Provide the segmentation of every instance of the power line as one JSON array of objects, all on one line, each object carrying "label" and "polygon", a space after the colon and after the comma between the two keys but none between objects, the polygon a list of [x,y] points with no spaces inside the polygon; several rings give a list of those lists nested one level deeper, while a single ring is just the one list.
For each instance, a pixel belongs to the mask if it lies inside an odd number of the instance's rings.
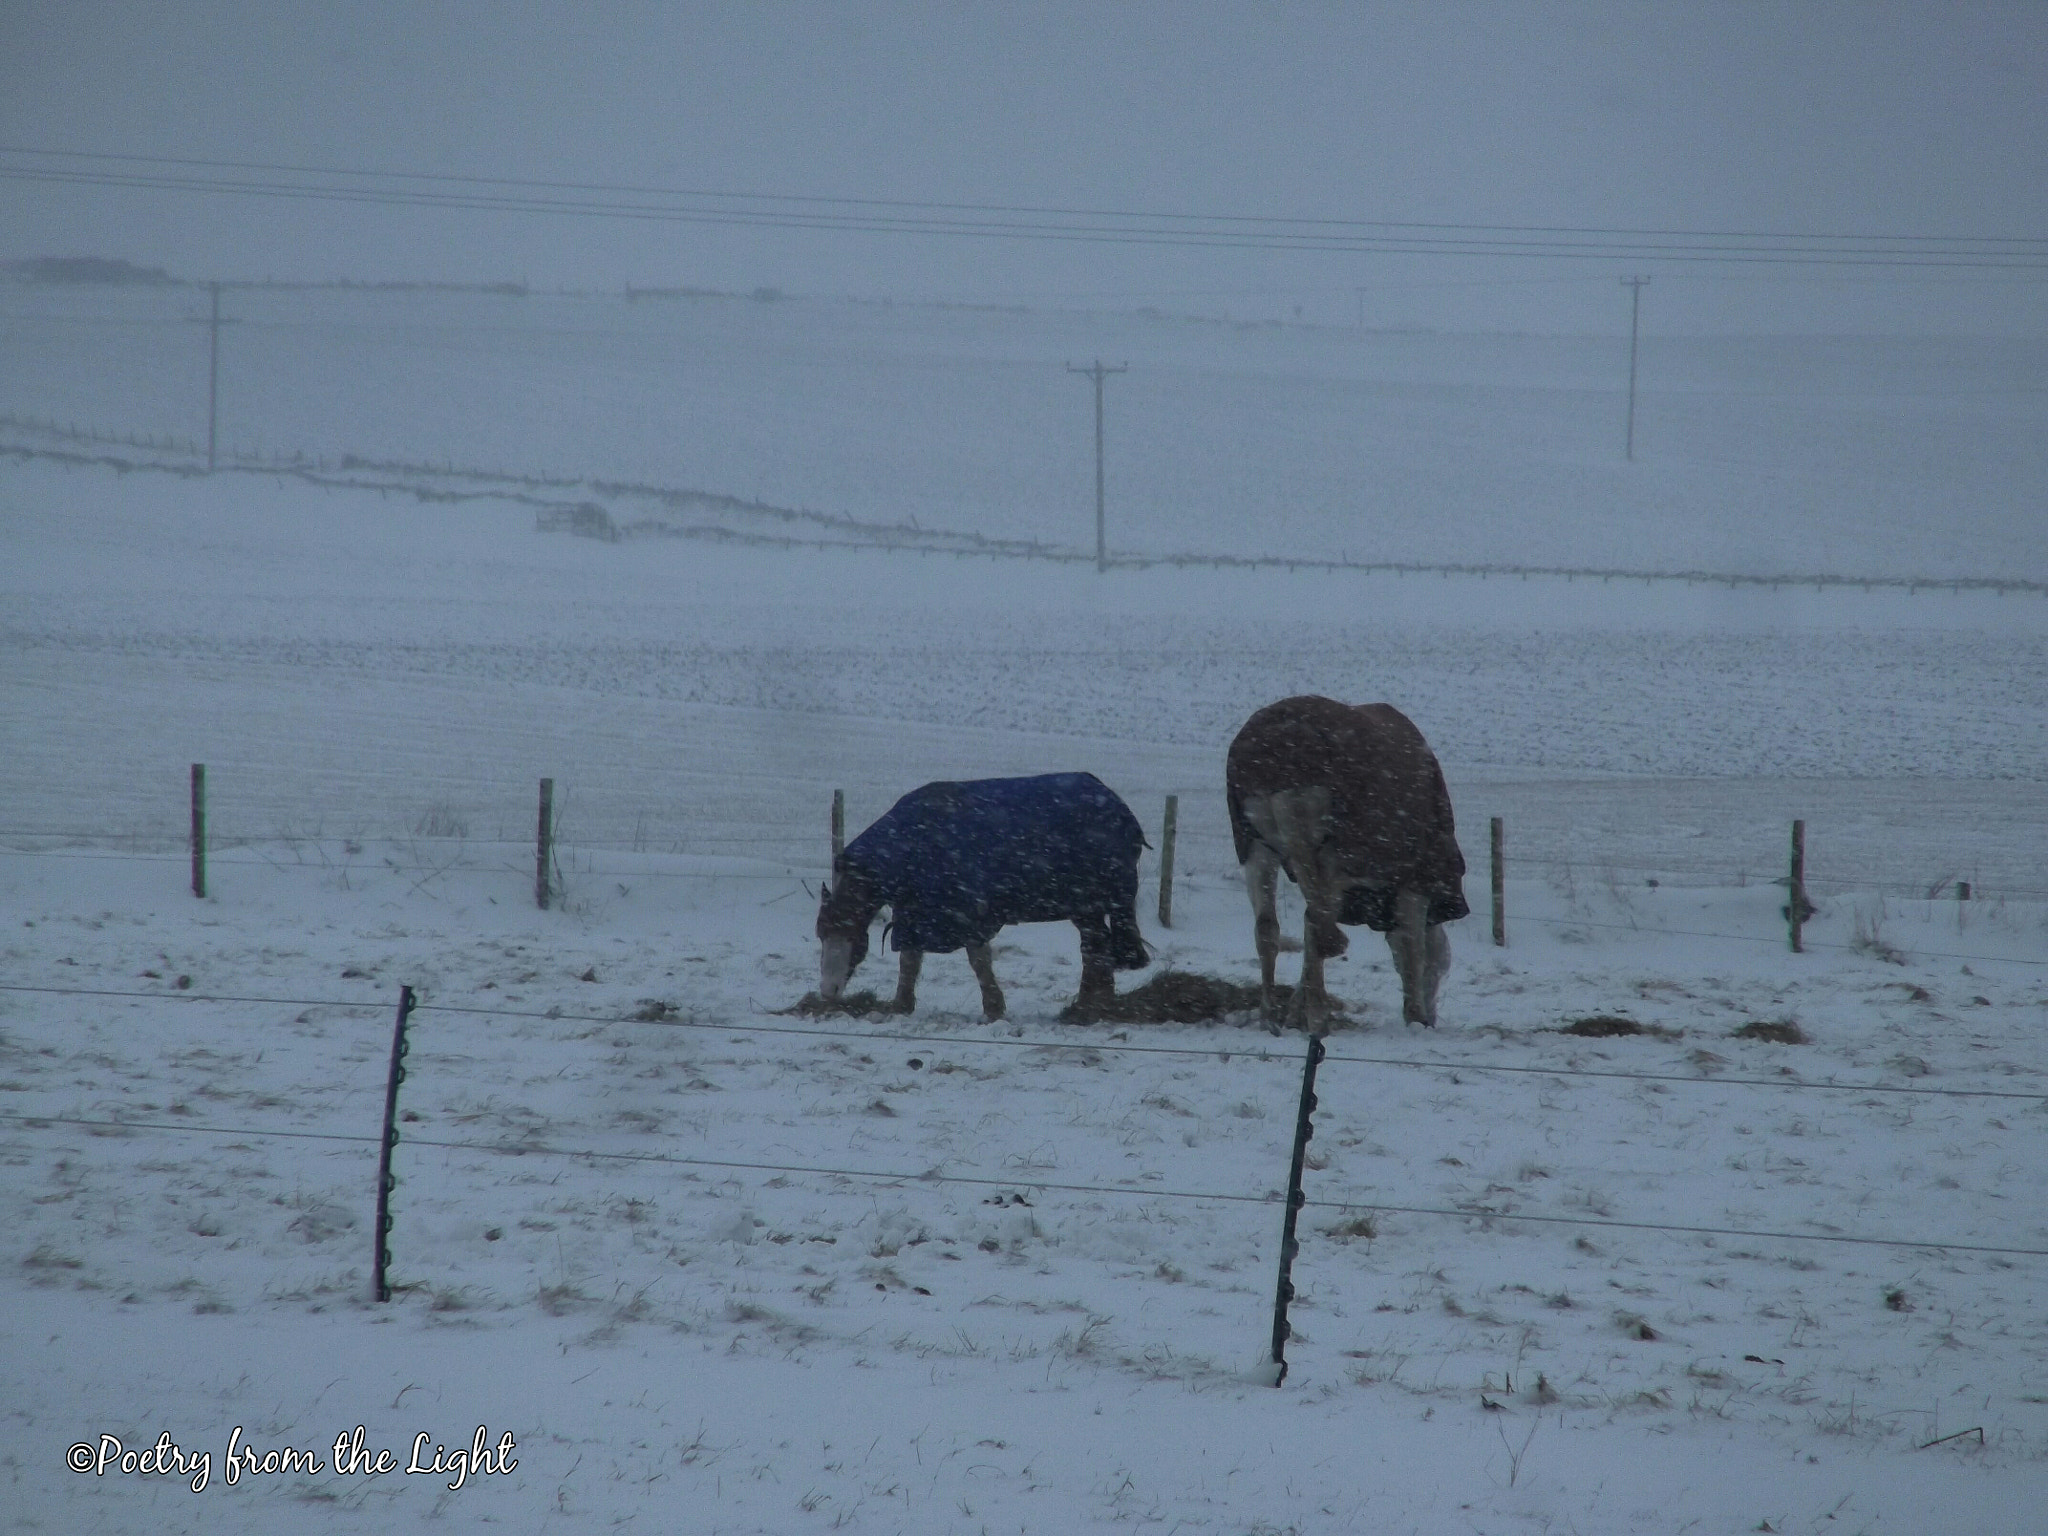
[{"label": "power line", "polygon": [[491,177],[464,174],[387,171],[249,161],[71,151],[0,145],[0,155],[9,155],[386,180],[529,189],[821,205],[1073,217],[1133,218],[1204,223],[1236,223],[1284,226],[1400,229],[1464,233],[1558,234],[1666,238],[1925,243],[1951,240],[1978,244],[2048,247],[2048,237],[1990,236],[1931,236],[1752,230],[1717,231],[1687,228],[1532,225],[1349,219],[1322,217],[1212,214],[1053,205],[975,203],[664,187],[639,184]]},{"label": "power line", "polygon": [[[3,165],[0,180],[412,207],[812,230],[1316,252],[1609,260],[1654,258],[1682,262],[2048,270],[2048,241],[2032,237],[1799,234],[1793,232],[1606,229],[1576,226],[1456,224],[935,202],[643,187],[626,184],[546,181],[0,147],[0,154],[107,165],[107,169]],[[113,169],[115,165],[183,167],[176,171]]]}]

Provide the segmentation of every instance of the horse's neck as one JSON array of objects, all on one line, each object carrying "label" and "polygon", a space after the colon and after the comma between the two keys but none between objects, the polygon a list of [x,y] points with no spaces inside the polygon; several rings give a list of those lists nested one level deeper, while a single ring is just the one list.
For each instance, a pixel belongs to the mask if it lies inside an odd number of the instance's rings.
[{"label": "horse's neck", "polygon": [[832,914],[829,920],[834,926],[849,931],[868,928],[888,901],[868,877],[852,872],[842,872],[840,884],[835,888],[830,905]]}]

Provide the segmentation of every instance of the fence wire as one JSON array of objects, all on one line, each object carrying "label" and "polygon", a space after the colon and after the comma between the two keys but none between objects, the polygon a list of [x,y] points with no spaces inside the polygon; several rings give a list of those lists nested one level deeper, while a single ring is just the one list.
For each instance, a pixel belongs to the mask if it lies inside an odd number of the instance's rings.
[{"label": "fence wire", "polygon": [[[892,1185],[960,1186],[1111,1196],[1281,1206],[1281,1193],[1252,1194],[1058,1182],[1029,1178],[996,1179],[976,1176],[704,1158],[653,1152],[611,1152],[527,1143],[454,1141],[402,1135],[397,1145],[520,1157],[535,1156],[867,1180]],[[1374,1201],[1305,1199],[1303,1208],[1485,1221],[1511,1221],[1689,1235],[1815,1242],[2021,1257],[2048,1257],[2048,1249],[1923,1239],[1629,1221],[1611,1218],[1546,1215],[1475,1209],[1396,1205]],[[165,1122],[110,1120],[0,1112],[0,1118],[32,1129],[60,1124],[96,1130],[149,1130],[245,1137],[271,1136],[377,1146],[382,1138],[355,1134],[246,1127],[200,1126]]]},{"label": "fence wire", "polygon": [[[701,1031],[910,1045],[1135,1055],[1165,1055],[1297,1065],[1296,1056],[1267,1045],[1147,1045],[1124,1042],[993,1035],[981,1038],[929,1033],[853,1030],[718,1021],[684,1016],[648,1018],[421,1002],[413,1005],[412,1016],[429,1013],[515,1019],[529,1022],[694,1029]],[[1941,1088],[1899,1084],[1815,1082],[1801,1079],[1646,1073],[1552,1065],[1505,1064],[1423,1058],[1380,1057],[1329,1052],[1327,1061],[1442,1072],[1481,1072],[1655,1083],[1937,1097],[2009,1099],[2033,1103],[2048,1101],[2048,1085],[2037,1091]],[[363,1002],[0,984],[0,991],[195,1003],[204,1002],[387,1011],[397,1006],[391,1001]]]}]

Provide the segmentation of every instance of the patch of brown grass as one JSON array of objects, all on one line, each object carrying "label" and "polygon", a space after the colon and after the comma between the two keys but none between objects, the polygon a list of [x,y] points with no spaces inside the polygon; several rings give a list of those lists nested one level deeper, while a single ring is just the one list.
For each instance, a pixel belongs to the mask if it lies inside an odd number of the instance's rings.
[{"label": "patch of brown grass", "polygon": [[840,1016],[866,1017],[888,1013],[888,1008],[872,990],[845,994],[835,1000],[826,1000],[815,991],[807,994],[788,1009],[774,1011],[781,1016],[821,1017]]},{"label": "patch of brown grass", "polygon": [[1594,1015],[1580,1018],[1561,1028],[1559,1032],[1582,1038],[1605,1038],[1646,1034],[1645,1026],[1620,1016]]},{"label": "patch of brown grass", "polygon": [[1732,1034],[1737,1038],[1760,1040],[1789,1045],[1807,1044],[1809,1038],[1797,1023],[1788,1021],[1751,1021],[1734,1030]]},{"label": "patch of brown grass", "polygon": [[[1257,985],[1236,983],[1216,976],[1162,969],[1139,987],[1117,994],[1096,1012],[1096,1022],[1123,1024],[1207,1023],[1259,1018],[1260,994]],[[1276,1005],[1284,1010],[1292,989],[1276,985]]]}]

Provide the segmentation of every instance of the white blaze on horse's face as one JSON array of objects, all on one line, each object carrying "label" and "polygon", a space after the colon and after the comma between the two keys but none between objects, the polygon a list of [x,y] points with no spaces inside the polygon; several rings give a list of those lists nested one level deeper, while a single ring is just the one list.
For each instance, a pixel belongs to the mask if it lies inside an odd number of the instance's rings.
[{"label": "white blaze on horse's face", "polygon": [[820,996],[827,1001],[837,1001],[852,972],[852,940],[848,937],[828,937],[821,940],[821,971]]}]

